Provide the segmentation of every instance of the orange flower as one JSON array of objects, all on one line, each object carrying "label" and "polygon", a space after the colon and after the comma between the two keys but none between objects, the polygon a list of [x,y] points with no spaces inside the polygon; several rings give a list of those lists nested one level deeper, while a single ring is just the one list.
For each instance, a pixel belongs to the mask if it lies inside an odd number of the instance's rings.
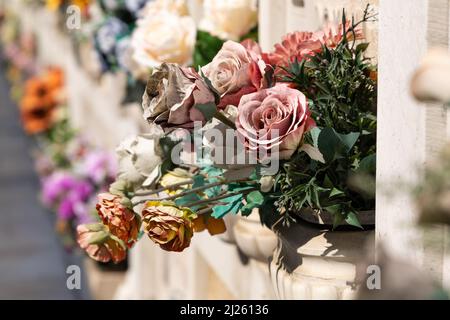
[{"label": "orange flower", "polygon": [[36,134],[50,129],[53,123],[55,107],[58,103],[62,88],[64,84],[63,73],[61,69],[57,68],[51,68],[42,75],[31,78],[25,83],[25,92],[20,102],[21,116],[25,130],[29,134]]},{"label": "orange flower", "polygon": [[130,249],[137,240],[141,224],[140,217],[122,203],[122,197],[108,193],[103,193],[98,195],[99,202],[96,206],[99,215],[102,220],[104,225],[108,227],[111,233],[123,241]]},{"label": "orange flower", "polygon": [[50,89],[51,90],[59,90],[63,87],[64,83],[64,74],[62,69],[54,67],[51,67],[42,77],[42,79]]},{"label": "orange flower", "polygon": [[27,96],[22,99],[20,106],[21,108],[21,119],[23,123],[25,131],[29,134],[37,134],[43,132],[47,130],[52,126],[54,117],[54,109],[52,105],[46,104],[44,100],[41,100],[35,96]]}]

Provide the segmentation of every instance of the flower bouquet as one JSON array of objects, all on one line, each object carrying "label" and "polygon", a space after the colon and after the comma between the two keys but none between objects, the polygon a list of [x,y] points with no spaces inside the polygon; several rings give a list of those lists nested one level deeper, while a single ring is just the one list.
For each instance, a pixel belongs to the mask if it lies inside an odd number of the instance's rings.
[{"label": "flower bouquet", "polygon": [[363,42],[362,24],[373,20],[375,16],[368,6],[361,21],[347,20],[344,12],[341,24],[329,26],[318,32],[296,32],[285,36],[272,53],[264,53],[254,40],[226,41],[212,61],[197,71],[174,63],[164,63],[153,70],[148,80],[142,102],[144,118],[150,123],[150,132],[123,142],[118,149],[119,173],[108,194],[100,194],[97,208],[103,223],[79,226],[80,244],[96,260],[105,251],[119,261],[124,251],[145,235],[164,250],[179,252],[188,247],[195,232],[207,229],[213,235],[226,230],[222,219],[227,215],[248,215],[258,210],[262,221],[269,226],[279,222],[290,223],[304,210],[331,216],[334,228],[344,224],[360,227],[359,212],[374,209],[374,183],[376,143],[376,68],[365,55],[369,44]]}]

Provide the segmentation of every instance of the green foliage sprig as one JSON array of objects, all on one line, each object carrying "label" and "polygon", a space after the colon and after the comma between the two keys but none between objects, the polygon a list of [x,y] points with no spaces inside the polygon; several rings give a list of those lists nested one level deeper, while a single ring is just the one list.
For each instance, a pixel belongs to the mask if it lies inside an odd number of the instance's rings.
[{"label": "green foliage sprig", "polygon": [[357,218],[357,212],[374,209],[374,190],[376,147],[376,107],[377,99],[376,68],[365,55],[369,45],[365,43],[356,44],[355,36],[349,37],[350,33],[355,35],[355,31],[360,24],[370,21],[375,17],[367,6],[362,20],[357,22],[352,20],[350,28],[346,30],[346,17],[344,11],[342,24],[344,37],[335,49],[323,46],[321,51],[301,61],[295,61],[283,70],[287,73],[280,77],[279,81],[288,82],[306,95],[309,100],[309,106],[318,127],[306,134],[305,141],[322,155],[324,159],[312,159],[307,153],[300,151],[288,162],[284,164],[277,177],[277,187],[278,197],[274,204],[280,212],[285,213],[287,220],[292,212],[297,212],[305,208],[310,208],[317,211],[324,210],[334,215],[334,225],[337,226],[344,222],[354,226],[361,227]]}]

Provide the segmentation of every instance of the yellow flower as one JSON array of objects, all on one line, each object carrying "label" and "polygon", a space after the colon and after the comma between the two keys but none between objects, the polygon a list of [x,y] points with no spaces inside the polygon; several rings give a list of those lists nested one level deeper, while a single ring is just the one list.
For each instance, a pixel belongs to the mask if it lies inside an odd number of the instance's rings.
[{"label": "yellow flower", "polygon": [[46,7],[50,10],[54,11],[58,9],[62,5],[62,1],[64,0],[47,0],[46,3]]},{"label": "yellow flower", "polygon": [[[163,176],[162,177],[160,181],[160,185],[165,188],[178,183],[182,183],[184,181],[191,179],[192,175],[186,170],[179,168],[175,168],[174,170],[167,173]],[[179,193],[186,189],[191,188],[192,184],[187,184],[185,185],[180,186],[176,189],[171,189],[166,192],[170,195],[174,195]]]}]

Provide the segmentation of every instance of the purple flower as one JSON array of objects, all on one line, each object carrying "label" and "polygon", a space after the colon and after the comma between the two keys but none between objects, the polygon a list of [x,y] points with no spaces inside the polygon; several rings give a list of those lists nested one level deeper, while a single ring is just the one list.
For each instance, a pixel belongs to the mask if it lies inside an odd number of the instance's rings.
[{"label": "purple flower", "polygon": [[43,184],[42,199],[44,203],[48,206],[54,206],[58,200],[60,200],[61,196],[73,187],[77,182],[75,177],[69,173],[65,172],[56,172],[47,177],[43,179]]},{"label": "purple flower", "polygon": [[113,180],[116,175],[118,170],[118,166],[117,162],[115,158],[111,153],[99,150],[91,152],[87,154],[81,166],[81,173],[95,183],[98,187],[102,187],[103,185],[108,184]]},{"label": "purple flower", "polygon": [[68,191],[62,198],[57,211],[59,217],[64,220],[68,220],[72,218],[76,215],[76,210],[77,206],[85,204],[88,199],[93,195],[94,189],[88,182],[82,181],[77,181]]}]

